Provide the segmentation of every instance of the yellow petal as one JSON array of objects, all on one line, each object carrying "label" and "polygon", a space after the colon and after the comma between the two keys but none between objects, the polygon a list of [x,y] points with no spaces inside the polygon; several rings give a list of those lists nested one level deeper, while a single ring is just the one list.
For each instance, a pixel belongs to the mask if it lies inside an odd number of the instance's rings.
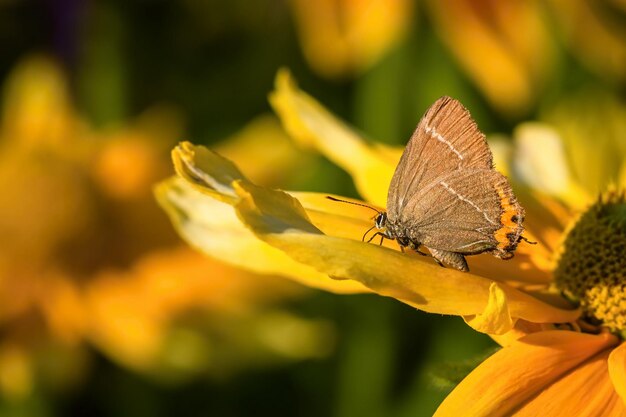
[{"label": "yellow petal", "polygon": [[[183,142],[176,147],[172,153],[176,171],[187,183],[198,191],[229,204],[235,204],[238,199],[232,184],[234,180],[250,182],[231,161],[202,146],[195,146],[187,142]],[[302,202],[316,224],[322,231],[333,230],[343,237],[361,238],[363,233],[373,225],[373,218],[380,210],[374,207],[369,207],[328,200],[327,195],[316,193],[291,193]],[[334,196],[343,200],[359,204],[364,202],[338,196]]]},{"label": "yellow petal", "polygon": [[[531,240],[536,240],[539,244],[533,248],[534,253],[539,250],[543,251],[542,256],[548,258],[558,249],[561,243],[563,232],[575,217],[575,210],[567,207],[555,197],[527,188],[518,189],[518,195],[523,204],[526,211],[526,216],[524,224],[532,233]],[[552,267],[547,268],[552,270]]]},{"label": "yellow petal", "polygon": [[[519,407],[530,401],[552,383],[577,366],[617,342],[616,337],[606,334],[594,335],[565,331],[548,331],[528,335],[497,352],[480,365],[458,385],[439,407],[435,416],[484,416],[492,417],[513,415]],[[542,412],[535,415],[551,415]]]},{"label": "yellow petal", "polygon": [[546,120],[558,130],[560,138],[563,142],[570,168],[572,179],[593,198],[606,190],[607,184],[615,184],[619,178],[619,171],[626,155],[626,142],[624,138],[626,134],[626,108],[620,100],[611,94],[595,90],[588,90],[571,96],[555,105],[545,116]]},{"label": "yellow petal", "polygon": [[512,329],[514,323],[511,317],[507,302],[506,293],[495,283],[491,283],[489,290],[489,295],[486,307],[483,312],[472,316],[467,316],[464,318],[467,324],[479,332],[494,334],[504,334]]},{"label": "yellow petal", "polygon": [[614,389],[607,372],[607,361],[608,351],[604,351],[578,366],[557,381],[549,385],[535,397],[529,400],[515,412],[515,417],[554,416],[561,416],[565,417],[574,416],[584,417],[609,416],[623,416],[626,411],[626,408]]},{"label": "yellow petal", "polygon": [[[235,182],[234,187],[241,200],[236,206],[240,218],[262,239],[271,245],[282,250],[295,260],[336,278],[356,280],[379,294],[392,297],[425,311],[444,314],[471,315],[488,313],[497,314],[508,314],[512,317],[541,322],[560,322],[574,320],[578,315],[577,311],[558,309],[539,301],[504,284],[499,285],[508,300],[508,311],[487,310],[491,281],[475,275],[437,266],[428,259],[415,255],[404,254],[382,247],[353,240],[325,235],[310,222],[307,215],[296,200],[283,192],[266,189],[244,182]],[[503,331],[502,318],[484,318],[485,322],[498,323],[498,328],[489,328],[489,331]]]},{"label": "yellow petal", "polygon": [[[178,173],[194,188],[198,191],[229,204],[235,204],[238,198],[235,194],[232,185],[233,180],[249,182],[231,161],[201,146],[195,146],[187,142],[183,142],[173,150],[173,160]],[[323,231],[335,230],[341,236],[360,239],[365,231],[373,225],[372,213],[377,213],[377,209],[331,201],[324,195],[313,193],[295,193],[302,200],[316,223]],[[347,201],[351,200],[341,197]]]},{"label": "yellow petal", "polygon": [[[547,261],[552,255],[545,250],[545,247],[532,246],[526,243],[522,243],[517,249],[513,258],[504,262],[487,253],[476,256],[468,257],[467,261],[471,271],[478,275],[495,280],[509,283],[513,285],[536,284],[546,284],[551,282],[552,278],[546,265]],[[528,231],[525,235],[532,240],[535,236]]]},{"label": "yellow petal", "polygon": [[298,88],[288,71],[282,70],[277,74],[275,90],[269,95],[270,103],[280,118],[286,130],[292,137],[306,146],[313,147],[322,153],[332,161],[347,171],[353,178],[360,194],[368,201],[381,206],[385,206],[388,188],[398,160],[392,160],[396,154],[399,159],[399,153],[392,150],[380,152],[381,145],[372,146],[368,144],[357,134],[336,118],[318,102]]},{"label": "yellow petal", "polygon": [[517,127],[515,133],[516,148],[515,167],[517,172],[525,183],[537,190],[560,198],[572,207],[581,208],[591,201],[589,195],[572,179],[561,139],[556,131],[546,125],[538,123],[526,123]]},{"label": "yellow petal", "polygon": [[[291,278],[305,285],[339,293],[363,292],[367,290],[358,283],[350,281],[336,281],[308,266],[298,263],[277,249],[260,240],[238,220],[233,207],[219,200],[229,200],[228,195],[220,194],[221,197],[209,197],[179,178],[173,178],[158,185],[155,191],[160,205],[166,211],[178,232],[191,246],[212,257],[236,266],[259,273],[283,275]],[[221,184],[218,189],[225,189]]]},{"label": "yellow petal", "polygon": [[204,147],[200,146],[195,146],[188,142],[181,142],[172,152],[172,157],[177,174],[186,180],[198,190],[224,202],[233,203],[237,198],[231,185],[234,180],[242,180],[246,178],[232,162],[216,153],[210,151]]},{"label": "yellow petal", "polygon": [[619,346],[612,351],[608,359],[608,370],[614,387],[624,403],[626,405],[626,343],[622,342]]}]

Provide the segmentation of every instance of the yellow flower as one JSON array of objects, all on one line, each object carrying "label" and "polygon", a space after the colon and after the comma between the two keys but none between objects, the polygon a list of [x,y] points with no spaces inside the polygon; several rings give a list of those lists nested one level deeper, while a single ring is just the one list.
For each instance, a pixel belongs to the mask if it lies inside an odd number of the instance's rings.
[{"label": "yellow flower", "polygon": [[[277,273],[311,286],[341,293],[368,291],[395,298],[425,312],[462,316],[471,327],[490,335],[504,347],[478,367],[450,394],[438,411],[438,415],[576,415],[577,410],[589,410],[589,415],[621,415],[626,412],[626,345],[614,330],[624,330],[623,266],[613,264],[622,257],[626,226],[624,200],[611,193],[589,210],[591,220],[582,215],[562,245],[563,233],[573,216],[574,209],[593,202],[590,191],[578,183],[567,168],[568,160],[558,133],[544,127],[529,125],[517,132],[517,161],[509,170],[520,170],[523,181],[535,188],[522,188],[519,195],[527,211],[527,234],[540,244],[520,246],[513,260],[505,262],[483,255],[468,258],[472,273],[437,267],[428,258],[400,253],[392,241],[381,246],[361,242],[362,233],[372,225],[372,211],[366,208],[333,202],[321,194],[279,191],[255,185],[230,161],[205,148],[182,142],[172,153],[178,176],[160,184],[156,194],[180,233],[193,247],[244,268]],[[279,73],[270,101],[290,135],[301,144],[317,149],[351,174],[360,193],[375,207],[384,206],[389,182],[400,155],[399,149],[369,144],[296,86],[285,71]],[[588,262],[600,262],[600,273],[617,270],[610,279],[618,292],[605,291],[592,301],[583,300],[586,290],[598,295],[593,282],[573,288],[565,287],[573,270],[584,278]],[[580,228],[599,230],[608,224],[609,230],[621,230],[617,243],[623,247],[608,247],[609,258],[580,259],[597,248],[585,244],[607,245],[598,238],[608,237],[605,229],[577,245],[574,236],[580,235]],[[540,134],[548,145],[553,157],[546,158],[544,149],[531,144]],[[594,308],[604,293],[606,302],[617,302],[609,312]],[[573,309],[569,300],[577,301],[581,308]],[[609,326],[606,320],[607,313],[615,320]],[[564,260],[574,260],[564,270]],[[552,178],[560,185],[554,188]]]},{"label": "yellow flower", "polygon": [[[153,108],[122,128],[95,130],[76,115],[68,96],[63,75],[55,64],[44,57],[33,57],[20,63],[6,81],[0,137],[0,297],[0,393],[15,398],[24,398],[43,380],[56,386],[76,383],[88,368],[88,343],[96,347],[121,364],[135,370],[150,372],[164,368],[172,373],[225,372],[256,363],[315,356],[328,350],[328,324],[287,314],[279,307],[279,300],[302,296],[303,290],[284,280],[251,274],[202,256],[181,243],[152,197],[152,185],[167,175],[169,163],[168,151],[173,139],[182,135],[177,114],[162,108]],[[294,152],[276,120],[265,117],[255,121],[235,139],[220,146],[235,159],[250,160],[249,154],[238,152],[237,142],[245,145],[253,135],[274,150],[264,169],[250,171],[264,180],[277,179],[275,169],[286,170],[294,165]],[[230,322],[238,332],[223,332],[220,343],[208,345],[210,338],[199,337],[199,329],[180,321],[190,311],[204,311],[218,323]],[[250,344],[267,353],[264,358],[249,354],[234,361],[220,359],[227,351],[249,349]],[[294,339],[284,333],[286,327],[308,336]],[[273,333],[267,331],[267,321],[277,322]],[[214,294],[217,288],[229,297],[217,299]],[[216,328],[212,321],[206,320],[207,328]],[[47,363],[54,356],[54,367]]]},{"label": "yellow flower", "polygon": [[360,72],[369,68],[405,36],[413,19],[413,9],[411,0],[321,0],[313,2],[305,0],[289,0],[292,9],[304,55],[314,70],[327,77],[338,77]]},{"label": "yellow flower", "polygon": [[432,0],[425,3],[434,21],[436,31],[474,82],[482,91],[492,105],[505,113],[516,115],[523,114],[531,108],[541,87],[552,72],[555,55],[555,46],[547,26],[544,21],[544,11],[541,4],[535,1],[510,1],[504,2],[493,0],[476,2],[469,0],[456,1],[452,0]]},{"label": "yellow flower", "polygon": [[567,45],[573,55],[579,59],[586,67],[601,75],[620,82],[625,81],[626,67],[626,44],[621,21],[626,11],[626,7],[623,1],[606,1],[591,3],[584,0],[565,1],[561,0],[553,0],[547,3],[557,25],[563,34]]}]

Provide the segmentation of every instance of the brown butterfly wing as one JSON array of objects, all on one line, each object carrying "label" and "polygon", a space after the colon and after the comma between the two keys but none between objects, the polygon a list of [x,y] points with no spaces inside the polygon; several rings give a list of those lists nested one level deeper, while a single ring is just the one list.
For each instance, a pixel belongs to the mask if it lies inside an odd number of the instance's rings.
[{"label": "brown butterfly wing", "polygon": [[411,198],[407,203],[400,219],[408,231],[415,234],[415,238],[427,247],[466,254],[479,253],[490,250],[502,255],[515,249],[523,228],[524,211],[517,201],[506,178],[494,169],[464,169],[450,172],[438,178]]},{"label": "brown butterfly wing", "polygon": [[485,136],[478,128],[467,109],[458,101],[449,97],[441,97],[426,112],[412,135],[397,167],[391,182],[388,195],[387,207],[389,218],[396,219],[404,210],[405,206],[416,194],[443,173],[464,169],[473,168],[491,169],[493,165],[491,152],[486,142]]}]

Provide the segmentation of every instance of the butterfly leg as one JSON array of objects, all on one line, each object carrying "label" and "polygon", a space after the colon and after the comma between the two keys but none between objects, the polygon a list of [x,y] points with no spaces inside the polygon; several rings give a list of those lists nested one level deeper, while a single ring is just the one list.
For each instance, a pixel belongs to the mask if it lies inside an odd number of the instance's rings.
[{"label": "butterfly leg", "polygon": [[431,253],[432,257],[440,264],[444,263],[461,271],[468,272],[469,268],[466,261],[464,256],[459,253],[440,250],[428,248]]},{"label": "butterfly leg", "polygon": [[420,243],[413,241],[408,241],[408,247],[413,250],[417,253],[423,256],[430,256],[430,254],[424,252],[419,249],[421,245]]},{"label": "butterfly leg", "polygon": [[381,232],[376,232],[368,239],[366,243],[371,243],[374,238],[379,235],[381,236],[381,243],[382,245],[382,238],[383,240],[386,236]]}]

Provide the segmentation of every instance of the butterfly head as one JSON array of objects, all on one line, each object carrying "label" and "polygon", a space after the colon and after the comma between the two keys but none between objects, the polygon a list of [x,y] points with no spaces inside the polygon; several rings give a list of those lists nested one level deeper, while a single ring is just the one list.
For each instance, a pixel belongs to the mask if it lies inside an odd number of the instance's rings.
[{"label": "butterfly head", "polygon": [[387,218],[387,213],[385,212],[379,212],[375,217],[375,225],[377,229],[381,230],[386,228]]}]

